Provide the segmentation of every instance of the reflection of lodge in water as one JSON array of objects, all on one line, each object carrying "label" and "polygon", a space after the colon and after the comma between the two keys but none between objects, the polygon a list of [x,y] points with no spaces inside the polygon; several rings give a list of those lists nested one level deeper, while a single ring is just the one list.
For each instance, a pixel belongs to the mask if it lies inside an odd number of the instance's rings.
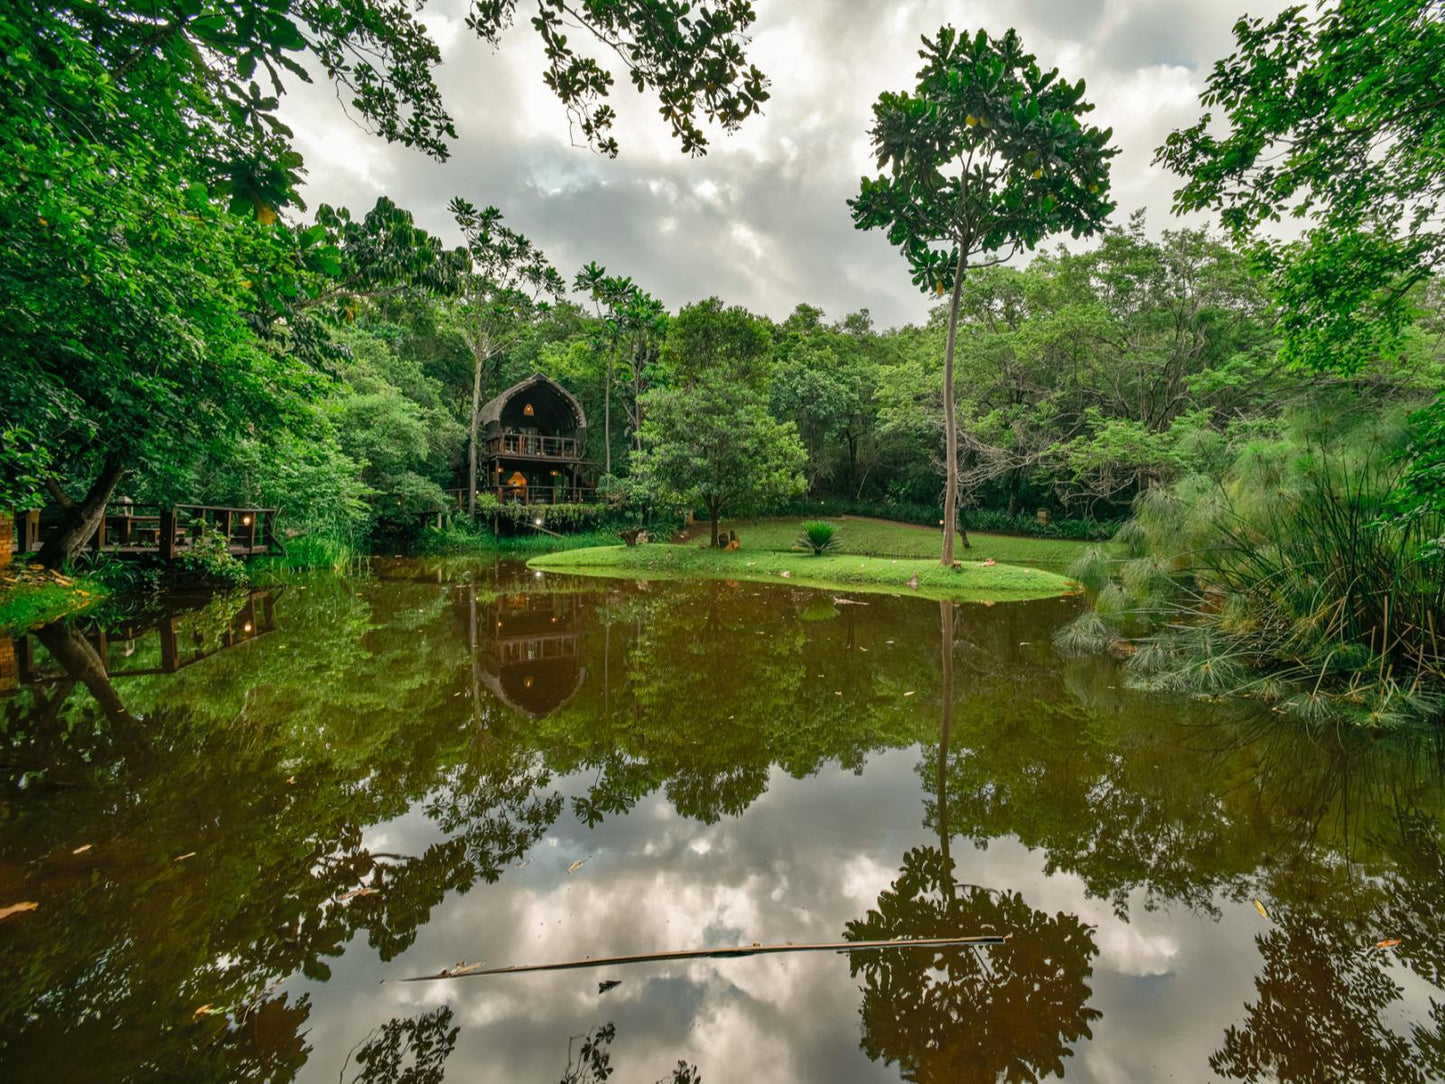
[{"label": "reflection of lodge in water", "polygon": [[505,705],[536,720],[544,717],[566,705],[579,690],[586,672],[579,661],[583,611],[582,596],[570,593],[519,593],[503,596],[488,604],[476,604],[474,610],[478,636],[472,648],[480,658],[482,683]]},{"label": "reflection of lodge in water", "polygon": [[[174,673],[211,656],[275,630],[275,591],[253,591],[239,608],[218,628],[208,629],[196,620],[201,611],[193,610],[128,624],[69,633],[91,647],[109,679]],[[55,683],[75,676],[53,659],[47,664],[37,659],[37,646],[45,646],[43,634],[22,636],[12,643],[0,637],[0,661],[13,652],[13,664],[0,665],[0,694],[12,692],[20,686]],[[142,640],[153,633],[160,639],[156,665],[134,665],[126,662],[135,657],[156,659],[142,650]]]}]

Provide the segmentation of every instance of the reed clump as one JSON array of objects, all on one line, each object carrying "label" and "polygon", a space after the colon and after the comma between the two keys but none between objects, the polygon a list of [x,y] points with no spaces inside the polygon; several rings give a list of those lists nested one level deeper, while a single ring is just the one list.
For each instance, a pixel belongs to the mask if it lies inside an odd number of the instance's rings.
[{"label": "reed clump", "polygon": [[1307,723],[1342,719],[1378,730],[1445,717],[1445,554],[1438,542],[1445,530],[1438,514],[1393,515],[1393,500],[1409,467],[1402,417],[1386,413],[1352,429],[1319,417],[1295,421],[1273,434],[1252,434],[1213,470],[1201,470],[1146,494],[1117,538],[1126,553],[1105,576],[1099,555],[1085,556],[1074,576],[1096,590],[1095,606],[1056,637],[1060,649],[1077,654],[1127,644],[1129,682],[1143,688],[1210,695],[1247,694]]}]

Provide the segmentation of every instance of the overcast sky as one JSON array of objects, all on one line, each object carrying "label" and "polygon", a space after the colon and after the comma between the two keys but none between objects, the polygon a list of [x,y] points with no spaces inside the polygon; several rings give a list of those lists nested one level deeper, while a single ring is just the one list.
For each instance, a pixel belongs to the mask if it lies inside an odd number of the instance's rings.
[{"label": "overcast sky", "polygon": [[571,143],[566,112],[541,82],[542,54],[522,0],[517,23],[496,53],[461,25],[467,0],[432,0],[423,17],[445,56],[437,77],[459,134],[445,165],[368,135],[349,120],[330,87],[296,88],[284,104],[309,170],[305,199],[366,209],[383,193],[414,212],[421,224],[455,241],[445,207],[453,194],[500,207],[509,223],[535,240],[568,280],[589,259],[632,278],[673,308],[712,294],[781,319],[801,300],[820,306],[834,319],[866,306],[880,327],[923,319],[929,301],[912,287],[904,261],[880,233],[855,231],[845,203],[871,166],[866,133],[879,92],[912,88],[920,36],[949,21],[962,30],[1016,28],[1042,64],[1087,80],[1094,122],[1115,131],[1114,192],[1121,221],[1135,208],[1147,208],[1152,232],[1168,227],[1174,179],[1150,161],[1168,131],[1197,119],[1199,90],[1211,64],[1232,49],[1231,25],[1240,14],[1270,15],[1287,5],[1283,0],[758,0],[750,55],[771,79],[771,101],[735,135],[711,132],[711,151],[701,160],[682,156],[649,95],[638,95],[624,79],[614,92],[621,155],[612,161]]}]

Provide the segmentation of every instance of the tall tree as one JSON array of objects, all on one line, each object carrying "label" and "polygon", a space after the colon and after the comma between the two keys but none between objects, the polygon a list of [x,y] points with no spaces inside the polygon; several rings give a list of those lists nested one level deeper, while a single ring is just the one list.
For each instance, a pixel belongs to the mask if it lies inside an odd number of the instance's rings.
[{"label": "tall tree", "polygon": [[951,289],[943,383],[946,472],[942,564],[951,566],[958,515],[958,440],[954,391],[954,362],[961,288],[969,268],[998,264],[1060,230],[1081,238],[1099,231],[1114,206],[1107,200],[1111,131],[1085,125],[1083,119],[1094,107],[1083,99],[1085,85],[1058,79],[1057,68],[1044,73],[1012,28],[997,40],[981,30],[970,39],[945,25],[933,39],[924,38],[915,92],[885,92],[875,104],[871,138],[880,174],[861,181],[859,195],[848,202],[859,229],[882,228],[908,259],[916,286],[940,296]]},{"label": "tall tree", "polygon": [[487,398],[487,366],[510,348],[547,305],[547,298],[559,298],[566,288],[563,279],[542,254],[525,236],[503,225],[501,212],[490,206],[480,211],[471,203],[457,196],[448,206],[463,235],[467,269],[462,275],[457,316],[458,329],[473,358],[471,406],[468,443],[468,512],[475,513],[481,409]]},{"label": "tall tree", "polygon": [[[1395,353],[1416,311],[1420,284],[1439,272],[1445,257],[1445,96],[1445,17],[1437,0],[1342,0],[1308,16],[1304,5],[1294,5],[1272,19],[1242,18],[1235,26],[1236,51],[1216,64],[1202,95],[1203,106],[1223,112],[1219,119],[1207,111],[1194,126],[1173,132],[1157,158],[1185,179],[1175,198],[1178,211],[1214,210],[1239,241],[1256,241],[1255,253],[1272,277],[1280,303],[1285,359],[1316,369],[1353,375],[1383,353]],[[1401,509],[1408,517],[1445,516],[1445,396],[1417,418],[1416,465],[1400,492]],[[1310,223],[1300,242],[1259,237],[1260,228],[1287,215]]]},{"label": "tall tree", "polygon": [[[0,382],[1,470],[43,484],[64,510],[66,523],[43,559],[66,561],[88,536],[120,478],[206,445],[215,452],[297,410],[311,377],[303,350],[318,345],[297,335],[299,302],[341,301],[342,290],[308,284],[310,276],[345,275],[326,233],[291,229],[278,217],[296,198],[304,164],[277,109],[288,85],[323,71],[356,118],[381,137],[444,159],[455,132],[432,76],[442,57],[412,5],[396,0],[60,0],[54,4],[9,6],[0,22],[0,149],[0,369],[19,378]],[[659,94],[663,114],[687,154],[705,153],[704,120],[734,129],[766,101],[766,80],[744,56],[754,11],[744,0],[689,6],[653,0],[591,0],[576,11],[555,0],[539,0],[533,27],[545,42],[545,80],[601,152],[614,154],[609,72],[577,51],[560,28],[575,21],[618,55],[635,87]],[[473,3],[467,24],[493,45],[514,20],[516,0]],[[41,451],[19,455],[22,439]]]},{"label": "tall tree", "polygon": [[670,324],[663,350],[663,361],[671,378],[682,386],[691,386],[709,374],[725,373],[731,379],[759,390],[768,382],[772,359],[772,342],[765,323],[741,306],[727,306],[716,296],[682,307]]},{"label": "tall tree", "polygon": [[634,458],[633,473],[642,491],[655,501],[705,508],[709,516],[712,546],[718,546],[720,517],[724,514],[759,510],[776,501],[800,494],[805,486],[801,471],[807,460],[792,422],[780,422],[769,416],[763,394],[723,373],[710,373],[689,387],[658,388],[648,395],[648,416],[642,427],[643,450]]}]

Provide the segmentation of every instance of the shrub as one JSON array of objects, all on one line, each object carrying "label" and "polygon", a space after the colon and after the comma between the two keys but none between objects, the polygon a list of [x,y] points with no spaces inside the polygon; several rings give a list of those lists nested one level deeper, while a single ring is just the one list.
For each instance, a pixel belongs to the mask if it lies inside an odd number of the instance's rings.
[{"label": "shrub", "polygon": [[823,521],[808,521],[803,523],[795,545],[798,549],[809,550],[815,556],[821,556],[839,548],[838,529],[836,525]]},{"label": "shrub", "polygon": [[199,576],[220,585],[237,586],[247,583],[248,577],[245,565],[230,554],[227,539],[223,534],[200,523],[189,547],[177,558],[177,566],[184,572]]}]

